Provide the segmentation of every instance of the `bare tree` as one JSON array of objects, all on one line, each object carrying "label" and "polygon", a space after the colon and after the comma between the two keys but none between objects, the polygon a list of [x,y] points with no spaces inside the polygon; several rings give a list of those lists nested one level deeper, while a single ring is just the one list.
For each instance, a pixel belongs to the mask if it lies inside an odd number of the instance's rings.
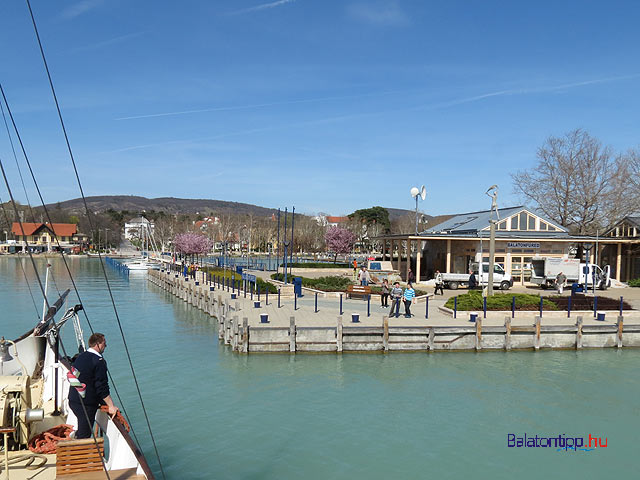
[{"label": "bare tree", "polygon": [[561,137],[549,137],[537,151],[538,162],[532,170],[515,172],[512,176],[515,191],[519,193],[526,199],[533,202],[545,215],[574,232],[581,234],[594,233],[597,228],[605,226],[628,212],[628,204],[619,202],[620,195],[624,195],[624,176],[627,169],[628,160],[623,155],[615,158],[611,149],[582,129],[577,129]]}]

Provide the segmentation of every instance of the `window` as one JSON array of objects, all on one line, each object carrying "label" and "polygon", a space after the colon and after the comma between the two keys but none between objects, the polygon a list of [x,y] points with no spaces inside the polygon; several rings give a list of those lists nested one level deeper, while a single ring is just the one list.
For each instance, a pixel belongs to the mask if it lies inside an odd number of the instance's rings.
[{"label": "window", "polygon": [[547,230],[548,226],[545,222],[541,221],[540,222],[540,230],[544,231]]},{"label": "window", "polygon": [[526,230],[527,226],[527,214],[523,212],[521,212],[519,216],[520,217],[519,220],[520,230]]},{"label": "window", "polygon": [[511,230],[518,230],[518,216],[513,216],[511,219]]},{"label": "window", "polygon": [[498,229],[501,230],[506,230],[507,228],[507,221],[505,220],[498,224]]},{"label": "window", "polygon": [[528,219],[528,229],[531,230],[535,230],[535,217],[531,216],[529,216]]},{"label": "window", "polygon": [[550,231],[556,231],[556,228],[550,225],[548,227],[549,232]]}]

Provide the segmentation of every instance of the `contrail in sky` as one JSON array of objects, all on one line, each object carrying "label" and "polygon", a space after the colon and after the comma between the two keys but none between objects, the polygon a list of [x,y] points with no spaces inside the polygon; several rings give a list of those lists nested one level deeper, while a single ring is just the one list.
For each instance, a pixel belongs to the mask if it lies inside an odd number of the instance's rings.
[{"label": "contrail in sky", "polygon": [[227,15],[236,15],[258,11],[269,9],[284,5],[290,3],[292,3],[297,0],[279,0],[276,1],[247,8],[227,13]]}]

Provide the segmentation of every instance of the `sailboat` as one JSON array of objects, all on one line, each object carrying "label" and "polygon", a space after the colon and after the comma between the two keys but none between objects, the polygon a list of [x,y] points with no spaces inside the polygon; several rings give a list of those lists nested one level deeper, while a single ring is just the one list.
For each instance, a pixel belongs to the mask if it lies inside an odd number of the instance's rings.
[{"label": "sailboat", "polygon": [[[112,416],[101,410],[96,413],[94,427],[90,439],[74,439],[73,434],[77,419],[69,407],[68,394],[71,388],[83,388],[72,365],[74,353],[85,351],[84,337],[78,313],[85,309],[81,302],[68,308],[65,303],[71,290],[65,290],[53,303],[47,299],[46,285],[41,291],[45,305],[42,317],[33,323],[33,327],[14,340],[0,337],[0,443],[2,450],[0,457],[0,476],[4,478],[71,479],[89,480],[94,478],[150,480],[155,478],[143,453],[130,434],[127,420],[121,415]],[[35,185],[39,189],[3,88],[0,82],[1,100],[7,111]],[[77,349],[64,344],[61,332],[70,322],[73,326]],[[0,168],[17,218],[19,212],[0,157]],[[26,0],[46,71],[48,68],[30,4]],[[61,114],[60,118],[74,169],[75,164]],[[37,275],[37,269],[27,241],[27,251]],[[49,77],[51,87],[56,106],[60,110],[52,81]],[[114,303],[115,319],[120,323]],[[84,194],[79,179],[76,174],[83,198]],[[49,216],[43,200],[44,213]]]}]

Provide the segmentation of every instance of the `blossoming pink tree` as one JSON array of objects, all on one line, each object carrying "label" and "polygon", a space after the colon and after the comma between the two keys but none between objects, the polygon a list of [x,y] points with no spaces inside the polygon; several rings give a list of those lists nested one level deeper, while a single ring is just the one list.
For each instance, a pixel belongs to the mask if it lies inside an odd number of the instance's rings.
[{"label": "blossoming pink tree", "polygon": [[197,254],[201,255],[210,252],[213,245],[212,241],[204,235],[192,233],[185,233],[176,235],[173,242],[176,251],[185,255],[192,255]]},{"label": "blossoming pink tree", "polygon": [[352,250],[356,240],[355,234],[346,229],[338,227],[330,227],[325,234],[325,240],[328,250],[334,252],[334,264],[336,261],[338,253],[350,253]]}]

